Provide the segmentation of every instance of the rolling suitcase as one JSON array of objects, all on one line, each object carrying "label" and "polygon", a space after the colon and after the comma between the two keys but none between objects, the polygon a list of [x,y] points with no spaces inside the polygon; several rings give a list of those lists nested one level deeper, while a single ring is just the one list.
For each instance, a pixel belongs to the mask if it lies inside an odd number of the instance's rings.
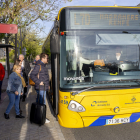
[{"label": "rolling suitcase", "polygon": [[[33,123],[39,124],[41,126],[42,124],[43,126],[46,120],[46,105],[44,105],[44,94],[43,95],[43,104],[40,104],[39,101],[40,95],[38,98],[37,104],[36,102],[32,103],[30,113],[30,122]],[[45,84],[44,86],[44,92],[45,94]],[[39,94],[40,92],[40,86],[39,88]]]}]

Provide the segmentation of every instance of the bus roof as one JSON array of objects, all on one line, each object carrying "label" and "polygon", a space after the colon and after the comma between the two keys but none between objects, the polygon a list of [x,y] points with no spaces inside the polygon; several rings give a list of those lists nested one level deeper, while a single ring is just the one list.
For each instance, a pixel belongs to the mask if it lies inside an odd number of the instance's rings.
[{"label": "bus roof", "polygon": [[116,6],[67,6],[60,9],[58,13],[57,20],[61,19],[60,18],[60,14],[63,9],[68,8],[85,8],[83,7],[88,8],[93,8],[91,7],[101,8],[140,8],[140,7],[136,6],[118,6],[114,5]]}]

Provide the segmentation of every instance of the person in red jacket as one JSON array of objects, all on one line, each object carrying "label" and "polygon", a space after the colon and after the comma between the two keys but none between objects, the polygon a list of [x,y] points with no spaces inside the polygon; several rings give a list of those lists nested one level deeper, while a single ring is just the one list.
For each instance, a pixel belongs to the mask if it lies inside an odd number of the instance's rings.
[{"label": "person in red jacket", "polygon": [[5,70],[2,64],[0,62],[0,101],[1,99],[1,92],[2,82],[4,78],[5,74]]}]

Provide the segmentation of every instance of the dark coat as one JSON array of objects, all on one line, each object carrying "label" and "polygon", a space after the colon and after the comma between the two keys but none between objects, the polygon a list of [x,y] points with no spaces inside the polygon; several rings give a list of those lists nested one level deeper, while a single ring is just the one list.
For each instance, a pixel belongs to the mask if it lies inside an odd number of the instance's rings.
[{"label": "dark coat", "polygon": [[[46,68],[46,64],[42,63],[44,62],[39,61],[37,66],[36,64],[30,75],[30,77],[35,84],[35,89],[39,90],[39,86],[42,81],[45,85],[45,90],[48,90],[49,84],[49,80],[48,69]],[[42,84],[40,87],[40,90],[44,90],[44,86]],[[41,71],[39,72],[40,68],[40,64],[41,66]],[[38,72],[39,74],[39,80],[37,76],[38,74]]]},{"label": "dark coat", "polygon": [[29,62],[26,60],[24,60],[24,67],[27,78],[28,76],[28,75],[31,69]]},{"label": "dark coat", "polygon": [[40,64],[40,60],[36,61],[35,65],[36,65]]},{"label": "dark coat", "polygon": [[28,75],[26,75],[25,68],[22,70],[24,80],[25,80],[26,85],[28,85]]}]

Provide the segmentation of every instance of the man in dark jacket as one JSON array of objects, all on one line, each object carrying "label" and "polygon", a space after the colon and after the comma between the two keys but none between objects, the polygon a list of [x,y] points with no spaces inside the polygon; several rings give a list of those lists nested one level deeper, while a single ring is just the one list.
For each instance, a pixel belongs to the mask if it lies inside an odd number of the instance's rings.
[{"label": "man in dark jacket", "polygon": [[[22,63],[21,67],[22,67],[23,76],[26,83],[27,86],[28,84],[28,75],[31,69],[30,65],[28,61],[24,59],[24,55],[22,54],[20,54],[19,57],[19,59]],[[27,87],[25,87],[24,90],[23,97],[22,101],[24,102],[26,97]]]},{"label": "man in dark jacket", "polygon": [[[40,56],[40,62],[39,60],[37,66],[36,64],[30,75],[30,78],[34,81],[35,85],[35,89],[37,93],[37,100],[38,102],[38,97],[40,101],[39,101],[42,105],[43,103],[46,104],[46,92],[49,88],[49,81],[48,68],[47,70],[46,65],[48,62],[48,55],[44,53],[41,53]],[[39,85],[40,87],[40,94],[39,91]],[[44,84],[45,86],[45,92],[44,89]],[[44,100],[43,97],[43,93],[44,95]]]}]

